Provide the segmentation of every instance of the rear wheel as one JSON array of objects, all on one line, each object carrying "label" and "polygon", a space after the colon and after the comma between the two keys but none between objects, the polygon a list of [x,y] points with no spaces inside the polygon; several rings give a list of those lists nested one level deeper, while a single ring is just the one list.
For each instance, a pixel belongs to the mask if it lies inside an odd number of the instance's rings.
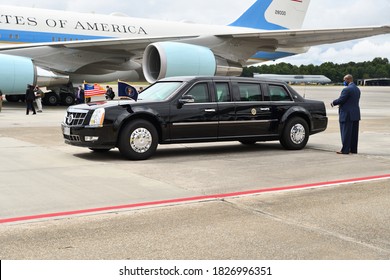
[{"label": "rear wheel", "polygon": [[158,134],[156,129],[153,124],[145,120],[134,120],[127,124],[123,129],[120,135],[118,147],[122,155],[129,159],[134,160],[145,160],[151,157],[155,152],[157,148],[158,142]]},{"label": "rear wheel", "polygon": [[47,94],[46,92],[44,99],[43,98],[44,105],[55,106],[57,106],[59,103],[59,98],[55,92],[48,92]]},{"label": "rear wheel", "polygon": [[61,104],[66,106],[70,106],[74,104],[75,102],[75,98],[73,94],[69,93],[67,94],[65,94],[61,96]]},{"label": "rear wheel", "polygon": [[293,117],[287,121],[280,139],[280,143],[281,143],[283,147],[289,150],[298,150],[303,149],[306,145],[308,141],[309,137],[309,128],[307,122],[303,118],[297,117]]}]

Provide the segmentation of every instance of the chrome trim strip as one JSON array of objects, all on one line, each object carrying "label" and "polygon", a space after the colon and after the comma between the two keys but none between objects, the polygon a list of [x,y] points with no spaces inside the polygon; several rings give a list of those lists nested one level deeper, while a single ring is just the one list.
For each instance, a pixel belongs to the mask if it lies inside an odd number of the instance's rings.
[{"label": "chrome trim strip", "polygon": [[184,122],[180,123],[172,123],[173,126],[182,126],[199,125],[217,125],[220,123],[218,122]]},{"label": "chrome trim strip", "polygon": [[66,111],[69,113],[82,113],[86,114],[90,111],[89,110],[81,109],[70,108]]},{"label": "chrome trim strip", "polygon": [[222,121],[219,123],[228,124],[238,124],[255,123],[268,123],[273,121],[275,120],[243,120],[241,121]]},{"label": "chrome trim strip", "polygon": [[209,125],[228,124],[238,124],[257,123],[268,123],[276,121],[279,121],[276,119],[272,119],[274,120],[250,120],[236,121],[232,121],[206,122],[188,122],[176,123],[172,123],[173,126],[181,126],[200,125]]}]

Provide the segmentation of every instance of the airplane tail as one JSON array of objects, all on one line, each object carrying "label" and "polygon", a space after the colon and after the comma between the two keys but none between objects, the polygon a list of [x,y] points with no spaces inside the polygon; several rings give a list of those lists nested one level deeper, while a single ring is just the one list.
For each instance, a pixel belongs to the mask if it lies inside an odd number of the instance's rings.
[{"label": "airplane tail", "polygon": [[311,0],[257,0],[245,13],[229,26],[247,27],[251,28],[267,30],[300,29],[301,28]]}]

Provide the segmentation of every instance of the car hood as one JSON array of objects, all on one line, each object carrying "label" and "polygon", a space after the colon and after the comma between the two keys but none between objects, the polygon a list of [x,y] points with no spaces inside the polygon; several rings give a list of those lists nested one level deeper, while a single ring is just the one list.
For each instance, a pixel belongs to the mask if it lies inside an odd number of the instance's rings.
[{"label": "car hood", "polygon": [[90,103],[74,105],[70,107],[71,109],[90,110],[94,110],[100,108],[105,108],[117,106],[125,106],[130,105],[138,103],[137,102],[133,100],[123,99],[124,100],[120,100],[104,101],[106,100],[100,101],[90,102]]}]

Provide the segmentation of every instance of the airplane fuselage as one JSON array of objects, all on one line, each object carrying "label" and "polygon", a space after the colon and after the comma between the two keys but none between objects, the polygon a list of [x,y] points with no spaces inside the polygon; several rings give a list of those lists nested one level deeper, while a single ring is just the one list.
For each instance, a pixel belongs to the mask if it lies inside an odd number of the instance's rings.
[{"label": "airplane fuselage", "polygon": [[109,15],[101,15],[50,10],[30,8],[25,8],[5,6],[0,6],[0,29],[2,34],[1,43],[33,43],[74,41],[81,40],[90,40],[114,38],[127,38],[131,39],[147,37],[168,36],[199,36],[213,34],[228,34],[234,32],[254,32],[254,29],[226,26],[196,24],[172,22],[168,21],[126,17],[127,16]]}]

